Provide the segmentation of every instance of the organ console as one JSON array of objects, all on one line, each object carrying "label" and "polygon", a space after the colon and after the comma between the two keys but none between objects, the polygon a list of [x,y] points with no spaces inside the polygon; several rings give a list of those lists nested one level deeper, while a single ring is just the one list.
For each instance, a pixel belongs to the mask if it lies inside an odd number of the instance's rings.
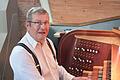
[{"label": "organ console", "polygon": [[60,40],[58,50],[58,61],[59,65],[61,65],[65,67],[68,72],[75,76],[86,76],[85,73],[88,72],[87,75],[88,76],[90,77],[91,74],[91,80],[111,80],[111,59],[112,49],[112,45],[119,45],[120,43],[120,39],[118,39],[118,35],[111,31],[104,31],[86,30],[75,30],[73,31],[72,31],[67,34],[63,35],[61,39]]}]

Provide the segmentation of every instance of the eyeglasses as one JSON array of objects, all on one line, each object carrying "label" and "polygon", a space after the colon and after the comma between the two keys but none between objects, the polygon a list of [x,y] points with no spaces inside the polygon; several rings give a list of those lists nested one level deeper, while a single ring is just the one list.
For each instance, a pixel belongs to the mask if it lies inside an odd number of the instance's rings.
[{"label": "eyeglasses", "polygon": [[34,22],[36,21],[27,21],[34,24],[36,24],[34,25],[40,26],[44,24],[45,25],[49,24],[49,21],[41,22],[42,21],[36,22],[38,21]]}]

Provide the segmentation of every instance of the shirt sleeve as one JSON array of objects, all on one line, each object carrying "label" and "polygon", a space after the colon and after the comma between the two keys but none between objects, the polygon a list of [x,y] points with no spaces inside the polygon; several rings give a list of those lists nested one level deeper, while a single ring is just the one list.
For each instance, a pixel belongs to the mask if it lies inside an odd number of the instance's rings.
[{"label": "shirt sleeve", "polygon": [[74,76],[67,72],[63,66],[59,66],[58,69],[59,67],[59,72],[60,80],[72,80]]},{"label": "shirt sleeve", "polygon": [[17,80],[44,80],[44,79],[40,74],[35,65],[35,63],[31,55],[29,55],[31,54],[27,52],[24,48],[20,46],[16,46],[13,50],[10,56],[10,64],[13,70],[14,74],[14,79]]}]

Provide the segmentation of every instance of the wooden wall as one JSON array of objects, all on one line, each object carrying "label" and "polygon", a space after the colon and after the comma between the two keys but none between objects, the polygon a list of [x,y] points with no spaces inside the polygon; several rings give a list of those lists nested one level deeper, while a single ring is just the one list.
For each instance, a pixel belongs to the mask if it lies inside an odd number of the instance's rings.
[{"label": "wooden wall", "polygon": [[119,15],[120,11],[120,0],[49,0],[51,11],[53,19],[53,24],[74,25],[85,25],[98,22],[109,20],[116,19],[120,18],[120,13]]},{"label": "wooden wall", "polygon": [[18,15],[19,19],[19,20],[21,28],[21,34],[24,35],[26,31],[25,24],[26,14],[29,9],[34,6],[40,6],[39,0],[17,0],[18,8],[19,8],[18,13],[19,11],[19,17]]},{"label": "wooden wall", "polygon": [[13,75],[14,77],[12,70],[10,66],[9,59],[9,57],[11,53],[11,51],[16,44],[21,38],[21,37],[25,32],[24,24],[25,20],[25,17],[27,10],[33,6],[37,6],[40,5],[38,0],[7,0],[6,3],[7,9],[2,11],[5,11],[6,15],[5,13],[6,16],[5,17],[7,20],[7,25],[6,23],[7,27],[7,35],[3,44],[3,46],[0,52],[0,80],[13,80]]}]

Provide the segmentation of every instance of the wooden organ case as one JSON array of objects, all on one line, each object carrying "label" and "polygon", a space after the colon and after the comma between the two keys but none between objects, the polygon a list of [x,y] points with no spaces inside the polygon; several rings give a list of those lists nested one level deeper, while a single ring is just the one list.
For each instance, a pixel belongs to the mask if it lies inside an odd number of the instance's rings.
[{"label": "wooden organ case", "polygon": [[[112,80],[111,79],[111,55],[113,51],[112,45],[119,45],[120,43],[119,35],[118,35],[111,31],[107,31],[89,30],[75,30],[73,31],[72,31],[67,34],[63,35],[61,39],[60,40],[58,50],[58,61],[59,65],[60,65],[64,66],[66,70],[70,73],[75,76],[83,76],[84,71],[92,71],[93,74],[92,75],[96,76],[93,71],[95,66],[102,66],[102,72],[104,72],[105,69],[103,69],[105,65],[104,66],[105,61],[106,61],[110,62],[109,65],[109,71],[107,73],[102,73],[102,75],[106,75],[105,79],[102,80]],[[93,80],[97,80],[99,79],[93,78],[91,79]],[[100,78],[102,79],[102,77]]]}]

